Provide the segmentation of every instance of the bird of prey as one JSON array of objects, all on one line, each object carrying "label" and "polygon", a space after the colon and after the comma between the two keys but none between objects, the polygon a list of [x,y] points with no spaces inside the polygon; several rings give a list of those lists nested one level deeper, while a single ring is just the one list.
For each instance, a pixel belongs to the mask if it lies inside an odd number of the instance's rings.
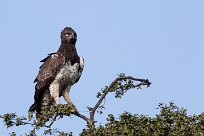
[{"label": "bird of prey", "polygon": [[34,102],[31,106],[28,112],[32,112],[36,111],[38,115],[39,114],[44,110],[49,108],[50,105],[56,105],[60,104],[60,97],[63,96],[65,100],[68,104],[72,104],[72,102],[69,97],[69,94],[71,86],[75,84],[80,79],[84,66],[84,62],[83,57],[79,57],[76,49],[75,44],[77,40],[77,35],[75,31],[70,27],[66,27],[62,30],[61,35],[61,44],[57,52],[49,54],[46,58],[42,60],[43,64],[40,67],[39,73],[34,81],[34,84],[36,81],[35,89]]}]

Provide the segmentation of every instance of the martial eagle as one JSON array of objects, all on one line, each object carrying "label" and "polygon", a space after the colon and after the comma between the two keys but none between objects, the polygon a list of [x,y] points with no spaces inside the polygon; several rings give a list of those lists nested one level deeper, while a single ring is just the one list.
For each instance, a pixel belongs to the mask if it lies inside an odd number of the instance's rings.
[{"label": "martial eagle", "polygon": [[36,81],[35,89],[34,102],[31,106],[28,112],[32,112],[36,111],[40,115],[41,111],[47,109],[51,105],[56,105],[60,104],[60,97],[63,96],[65,100],[68,104],[72,104],[72,102],[69,97],[69,94],[71,86],[75,84],[79,80],[83,70],[84,66],[84,62],[83,58],[78,56],[75,44],[77,40],[77,35],[75,31],[70,27],[67,27],[62,30],[61,35],[61,44],[57,52],[49,54],[46,58],[42,60],[43,64],[41,66],[38,74],[35,80],[34,79],[34,84]]}]

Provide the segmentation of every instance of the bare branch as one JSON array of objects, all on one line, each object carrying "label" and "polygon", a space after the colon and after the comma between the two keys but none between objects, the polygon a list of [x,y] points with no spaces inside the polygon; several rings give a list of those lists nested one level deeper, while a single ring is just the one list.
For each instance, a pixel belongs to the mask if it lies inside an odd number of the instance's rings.
[{"label": "bare branch", "polygon": [[81,114],[77,111],[76,110],[75,115],[79,117],[87,122],[87,124],[91,125],[93,122],[94,121]]},{"label": "bare branch", "polygon": [[120,74],[122,75],[118,75],[120,76],[114,80],[105,91],[100,97],[100,98],[94,107],[92,108],[89,107],[90,111],[90,118],[93,122],[94,120],[94,116],[95,112],[99,107],[101,103],[105,98],[108,93],[113,91],[113,89],[112,91],[113,87],[118,81],[127,80],[127,79],[135,81],[139,81],[140,83],[134,86],[134,88],[137,87],[139,87],[143,85],[147,85],[147,87],[149,87],[151,83],[148,79],[143,79],[135,78],[131,76],[125,76],[124,74]]}]

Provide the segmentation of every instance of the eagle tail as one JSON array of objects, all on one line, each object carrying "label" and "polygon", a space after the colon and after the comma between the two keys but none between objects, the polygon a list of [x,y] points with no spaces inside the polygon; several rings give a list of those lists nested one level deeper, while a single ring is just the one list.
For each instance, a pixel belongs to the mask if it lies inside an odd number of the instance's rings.
[{"label": "eagle tail", "polygon": [[31,105],[28,112],[32,112],[37,111],[38,114],[38,112],[40,107],[40,103],[35,103]]}]

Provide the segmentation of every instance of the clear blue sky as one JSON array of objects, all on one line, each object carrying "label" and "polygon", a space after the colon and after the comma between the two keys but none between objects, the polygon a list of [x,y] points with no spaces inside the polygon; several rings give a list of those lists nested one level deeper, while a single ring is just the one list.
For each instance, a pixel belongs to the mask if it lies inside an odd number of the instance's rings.
[{"label": "clear blue sky", "polygon": [[[166,103],[173,101],[180,107],[188,108],[188,114],[199,114],[204,111],[203,107],[204,103],[204,89],[203,85],[204,79],[204,0],[173,0],[169,1],[155,0],[128,1],[106,0],[102,0],[97,2],[93,0],[87,1],[77,1],[59,0],[61,1],[39,0],[31,1],[23,0],[13,1],[9,0],[0,2],[0,15],[1,19],[0,28],[0,63],[1,61],[0,74],[1,91],[0,100],[0,114],[11,112],[15,112],[19,115],[27,115],[28,108],[33,103],[34,87],[33,81],[38,73],[38,68],[41,64],[39,61],[45,57],[49,53],[54,52],[58,49],[60,42],[60,33],[63,28],[67,26],[73,27],[76,31],[78,35],[77,48],[79,55],[84,57],[85,61],[85,68],[82,76],[80,80],[71,90],[71,98],[73,102],[78,108],[79,111],[87,111],[86,106],[93,106],[96,102],[96,93],[103,87],[111,82],[121,72],[140,78],[147,78],[153,83],[150,88],[141,90],[132,90],[125,95],[122,99],[115,99],[111,93],[106,99],[106,108],[102,116],[98,115],[96,117],[99,123],[103,123],[108,114],[112,113],[116,116],[124,111],[128,111],[132,113],[144,114],[154,116],[159,112],[156,108],[159,102]],[[76,117],[69,118],[67,117],[56,122],[53,126],[66,131],[73,131],[76,136],[85,127],[86,123],[82,120]],[[0,135],[6,135],[14,129],[19,134],[23,134],[29,130],[29,128],[23,127],[12,129],[6,129],[1,121],[0,126]]]}]

